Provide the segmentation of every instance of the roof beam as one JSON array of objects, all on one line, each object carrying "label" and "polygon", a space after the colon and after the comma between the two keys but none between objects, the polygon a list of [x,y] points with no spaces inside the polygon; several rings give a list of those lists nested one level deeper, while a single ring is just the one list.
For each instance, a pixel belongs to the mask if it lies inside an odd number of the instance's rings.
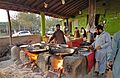
[{"label": "roof beam", "polygon": [[83,5],[83,7],[81,9],[80,7],[75,9],[78,9],[68,13],[68,15],[72,15],[74,12],[74,16],[79,15],[79,11],[86,8],[87,6],[88,5]]},{"label": "roof beam", "polygon": [[34,1],[29,4],[31,7],[33,3],[34,4],[36,1],[37,0],[32,0]]},{"label": "roof beam", "polygon": [[[17,3],[21,4],[24,4],[27,0],[21,0]],[[13,1],[12,3],[14,3]],[[8,2],[9,2],[9,1],[8,0]]]},{"label": "roof beam", "polygon": [[73,11],[70,9],[73,9],[75,6],[75,8],[79,6],[80,5],[76,5],[80,3],[81,2],[77,2],[75,3],[67,9],[63,10],[65,11],[60,11],[67,15],[66,13]]},{"label": "roof beam", "polygon": [[40,5],[47,0],[38,0],[32,5],[30,6],[33,8],[35,8]]},{"label": "roof beam", "polygon": [[84,4],[86,2],[88,1],[86,1],[82,2],[84,1],[80,2],[80,4],[78,5],[72,5],[75,6],[70,8],[72,9],[68,10],[64,10],[66,11],[63,13],[67,14],[71,13],[72,11],[72,14],[74,10],[75,12],[77,8],[81,8]]},{"label": "roof beam", "polygon": [[76,5],[80,2],[78,1],[76,2],[74,2],[73,5],[71,4],[72,5],[68,8],[64,10],[60,9],[62,10],[57,11],[58,13],[62,13],[60,12],[65,13],[67,11],[68,11],[72,8],[79,5]]},{"label": "roof beam", "polygon": [[51,3],[49,4],[51,5],[47,5],[50,7],[46,8],[49,10],[47,11],[52,11],[52,10],[62,4],[58,1],[56,0]]},{"label": "roof beam", "polygon": [[69,8],[73,3],[76,3],[76,1],[72,0],[70,0],[68,1],[63,5],[65,6],[60,6],[54,10],[59,13],[60,11],[61,13],[61,8],[63,12],[64,10]]},{"label": "roof beam", "polygon": [[[25,12],[26,11],[26,12],[34,12],[34,13],[37,13],[40,14],[40,11],[44,12],[44,10],[40,8],[39,9],[36,9],[36,8],[32,8],[28,6],[24,6],[19,4],[15,4],[10,2],[0,1],[0,4],[3,4],[3,5],[8,5],[7,8],[4,7],[0,7],[4,9],[15,10],[16,11],[16,9],[11,8],[11,6],[14,6],[14,7],[18,8],[17,11],[22,11],[22,12]],[[62,14],[54,13],[54,12],[50,12],[51,13],[45,12],[45,14],[49,15],[48,14],[51,14],[50,16],[52,16],[52,13],[53,15],[60,16],[60,17],[65,18],[67,16],[61,15]],[[2,5],[1,5],[2,6]],[[34,11],[33,11],[34,10]],[[48,13],[48,14],[47,13]]]}]

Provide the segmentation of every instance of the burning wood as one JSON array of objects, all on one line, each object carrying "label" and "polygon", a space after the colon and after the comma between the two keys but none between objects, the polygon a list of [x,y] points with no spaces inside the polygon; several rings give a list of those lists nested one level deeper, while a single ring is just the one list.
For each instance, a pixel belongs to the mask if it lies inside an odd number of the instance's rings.
[{"label": "burning wood", "polygon": [[22,49],[28,57],[29,58],[29,62],[26,63],[21,66],[22,68],[26,66],[29,67],[30,66],[34,72],[35,70],[35,69],[39,67],[36,62],[38,58],[38,54],[34,54],[29,52],[27,49],[28,48],[22,48]]},{"label": "burning wood", "polygon": [[63,69],[63,58],[60,56],[53,56],[51,58],[52,68],[55,72],[56,71]]},{"label": "burning wood", "polygon": [[49,49],[49,47],[42,44],[33,44],[35,45],[26,46],[28,47],[22,46],[21,47],[21,48],[29,59],[29,62],[22,65],[21,67],[30,66],[31,66],[33,71],[37,68],[39,68],[39,67],[37,63],[39,54],[42,53],[47,52]]},{"label": "burning wood", "polygon": [[29,52],[26,52],[26,54],[29,58],[31,61],[36,61],[38,57],[38,54],[34,54]]},{"label": "burning wood", "polygon": [[63,69],[63,58],[62,60],[58,60],[58,64],[57,65],[58,69]]}]

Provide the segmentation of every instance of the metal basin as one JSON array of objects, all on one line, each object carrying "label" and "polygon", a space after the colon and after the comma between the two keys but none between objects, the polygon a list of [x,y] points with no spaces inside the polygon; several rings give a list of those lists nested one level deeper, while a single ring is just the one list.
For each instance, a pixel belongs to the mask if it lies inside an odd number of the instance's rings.
[{"label": "metal basin", "polygon": [[68,56],[74,54],[75,50],[76,49],[70,48],[58,48],[56,49],[52,49],[50,52],[51,54],[64,56]]},{"label": "metal basin", "polygon": [[43,44],[37,43],[39,44],[34,44],[30,46],[27,47],[28,51],[31,53],[37,54],[45,52],[48,52],[49,50],[49,46]]},{"label": "metal basin", "polygon": [[89,51],[88,48],[84,47],[81,48],[80,47],[78,51],[81,52],[88,52]]}]

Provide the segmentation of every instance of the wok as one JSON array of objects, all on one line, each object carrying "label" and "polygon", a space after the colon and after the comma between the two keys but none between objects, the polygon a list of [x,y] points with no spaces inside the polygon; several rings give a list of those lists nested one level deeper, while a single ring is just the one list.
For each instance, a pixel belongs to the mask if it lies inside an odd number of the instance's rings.
[{"label": "wok", "polygon": [[49,51],[49,46],[39,43],[38,44],[34,44],[30,46],[27,47],[27,50],[31,53],[37,54],[47,52]]},{"label": "wok", "polygon": [[56,55],[60,55],[64,57],[65,56],[69,56],[74,54],[75,53],[75,49],[71,48],[59,48],[55,49],[51,49],[49,52],[50,54],[58,56]]}]

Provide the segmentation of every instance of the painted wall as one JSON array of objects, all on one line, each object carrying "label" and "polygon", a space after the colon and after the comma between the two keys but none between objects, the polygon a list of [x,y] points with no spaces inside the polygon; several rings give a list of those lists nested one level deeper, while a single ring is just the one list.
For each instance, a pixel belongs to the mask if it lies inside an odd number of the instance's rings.
[{"label": "painted wall", "polygon": [[[104,18],[106,21],[106,25],[105,30],[106,31],[108,32],[112,35],[117,32],[120,31],[120,0],[109,0],[109,2],[105,2],[108,0],[102,0],[99,2],[97,2],[96,7],[96,14],[100,14],[99,25],[100,23]],[[88,9],[84,9],[86,10],[83,10],[81,15],[76,16],[74,19],[75,21],[77,18],[78,22],[78,28],[82,27],[86,27],[87,25],[87,21]],[[105,17],[102,16],[105,14],[106,14]],[[106,10],[106,13],[105,12]]]}]

